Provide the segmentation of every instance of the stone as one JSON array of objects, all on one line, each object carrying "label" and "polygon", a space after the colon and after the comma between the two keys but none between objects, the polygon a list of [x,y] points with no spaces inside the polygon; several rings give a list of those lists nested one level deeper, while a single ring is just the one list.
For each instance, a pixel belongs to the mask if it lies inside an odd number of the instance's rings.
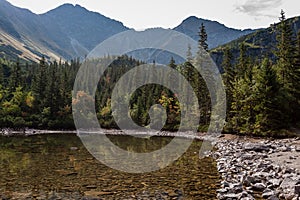
[{"label": "stone", "polygon": [[281,179],[272,179],[268,180],[268,183],[272,185],[272,187],[276,187],[280,186],[280,185],[282,181]]},{"label": "stone", "polygon": [[297,181],[296,181],[291,178],[285,178],[281,184],[280,187],[281,188],[284,190],[289,189],[293,189],[294,187],[297,183]]},{"label": "stone", "polygon": [[291,200],[296,196],[294,194],[288,193],[290,194],[286,194],[284,195],[286,200]]},{"label": "stone", "polygon": [[266,189],[266,185],[265,185],[262,183],[257,183],[253,185],[252,188],[253,190],[258,191],[262,191]]},{"label": "stone", "polygon": [[247,151],[253,151],[258,152],[269,151],[269,147],[268,146],[264,144],[259,144],[247,143],[244,145],[244,149]]},{"label": "stone", "polygon": [[269,197],[268,200],[279,200],[279,198],[275,195],[273,195]]},{"label": "stone", "polygon": [[250,194],[249,196],[241,198],[241,200],[255,200],[254,197],[253,198]]},{"label": "stone", "polygon": [[224,195],[225,199],[240,199],[240,196],[242,195],[238,194],[231,193],[229,194]]},{"label": "stone", "polygon": [[228,190],[225,188],[223,189],[219,189],[218,188],[217,193],[227,193]]},{"label": "stone", "polygon": [[250,186],[251,185],[259,182],[259,179],[256,178],[252,176],[247,176],[244,181],[244,185],[246,186]]},{"label": "stone", "polygon": [[300,195],[300,184],[296,184],[298,185],[295,185],[295,194],[296,194]]},{"label": "stone", "polygon": [[262,195],[263,198],[266,199],[270,197],[275,195],[275,192],[274,191],[270,191],[268,192],[264,192]]},{"label": "stone", "polygon": [[231,184],[230,187],[234,193],[239,193],[243,191],[243,188],[242,183],[238,183],[234,184]]}]

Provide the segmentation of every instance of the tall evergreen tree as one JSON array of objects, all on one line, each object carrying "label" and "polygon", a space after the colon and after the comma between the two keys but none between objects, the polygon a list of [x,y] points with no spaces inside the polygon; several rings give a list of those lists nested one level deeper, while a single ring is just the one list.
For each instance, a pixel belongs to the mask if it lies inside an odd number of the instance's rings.
[{"label": "tall evergreen tree", "polygon": [[14,92],[15,91],[17,87],[21,86],[22,81],[21,80],[21,68],[19,60],[18,59],[16,63],[12,65],[11,73],[9,79],[9,90],[10,92]]},{"label": "tall evergreen tree", "polygon": [[[173,87],[178,89],[179,91],[179,84],[177,79],[176,81],[176,74],[173,73],[175,72],[170,72],[168,75],[168,77],[170,81],[170,83]],[[177,66],[173,57],[172,57],[170,61],[168,66],[174,70],[177,70]],[[172,94],[170,90],[168,90],[167,93],[168,96],[171,97],[171,93]]]},{"label": "tall evergreen tree", "polygon": [[300,114],[296,113],[299,108],[297,90],[296,88],[299,88],[299,71],[297,68],[295,56],[296,54],[296,41],[293,34],[292,28],[290,22],[286,19],[284,10],[281,11],[280,22],[277,31],[277,51],[275,52],[277,59],[276,70],[279,80],[282,85],[285,92],[285,102],[286,102],[284,106],[285,110],[284,115],[285,113],[286,118],[289,118],[291,122],[293,121],[297,121],[296,116]]},{"label": "tall evergreen tree", "polygon": [[280,24],[278,25],[277,36],[277,49],[276,53],[277,59],[277,67],[276,67],[279,80],[287,90],[291,90],[292,89],[291,80],[292,82],[291,77],[293,74],[294,63],[295,59],[294,60],[295,46],[295,40],[293,36],[293,32],[291,28],[291,24],[287,21],[285,15],[285,13],[282,9],[280,18]]},{"label": "tall evergreen tree", "polygon": [[233,98],[233,93],[235,77],[236,75],[234,65],[232,64],[233,60],[233,56],[229,48],[227,47],[224,51],[224,55],[223,59],[222,66],[225,72],[223,76],[224,76],[224,82],[226,90],[227,109],[227,120],[232,117],[230,110],[231,110],[231,106]]},{"label": "tall evergreen tree", "polygon": [[246,76],[248,68],[249,63],[249,59],[247,55],[247,48],[245,44],[246,43],[241,43],[239,47],[239,55],[237,64],[236,68],[237,76],[241,78]]},{"label": "tall evergreen tree", "polygon": [[200,37],[199,42],[199,48],[201,48],[206,51],[208,51],[208,46],[207,42],[208,36],[206,30],[206,29],[203,23],[202,23],[200,28],[199,37]]},{"label": "tall evergreen tree", "polygon": [[45,93],[47,85],[47,77],[46,72],[47,68],[45,58],[43,57],[40,61],[36,74],[33,81],[32,88],[33,94],[35,99],[34,104],[36,106],[33,106],[41,112],[45,105],[45,100],[46,96]]},{"label": "tall evergreen tree", "polygon": [[52,117],[56,114],[59,109],[60,105],[59,106],[60,94],[58,86],[58,79],[57,75],[58,65],[56,61],[55,62],[50,64],[49,69],[47,74],[48,78],[48,84],[46,85],[45,96],[46,99],[44,100],[46,101],[45,106],[50,108],[50,113]]},{"label": "tall evergreen tree", "polygon": [[4,81],[4,74],[3,65],[0,61],[0,85],[4,86],[3,85]]},{"label": "tall evergreen tree", "polygon": [[255,78],[254,97],[256,103],[254,109],[256,115],[254,133],[259,134],[266,134],[270,135],[274,133],[274,131],[284,127],[287,124],[283,122],[280,104],[282,100],[281,101],[282,96],[280,94],[280,85],[277,79],[276,72],[272,68],[270,61],[266,57],[263,62],[260,68],[257,69]]}]

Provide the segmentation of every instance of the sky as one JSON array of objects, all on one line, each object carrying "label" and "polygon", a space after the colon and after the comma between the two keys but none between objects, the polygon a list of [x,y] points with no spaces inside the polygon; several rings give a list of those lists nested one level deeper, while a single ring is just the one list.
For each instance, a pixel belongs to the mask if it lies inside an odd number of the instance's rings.
[{"label": "sky", "polygon": [[125,26],[139,30],[156,27],[173,28],[177,26],[185,19],[190,16],[194,16],[205,19],[217,21],[229,27],[238,29],[257,28],[264,28],[278,21],[278,17],[281,9],[285,11],[288,18],[300,15],[300,0],[210,0],[206,1],[202,0],[119,0],[7,0],[12,4],[19,7],[26,8],[37,14],[44,13],[65,3],[78,4],[92,11],[98,12],[108,17],[122,22]]}]

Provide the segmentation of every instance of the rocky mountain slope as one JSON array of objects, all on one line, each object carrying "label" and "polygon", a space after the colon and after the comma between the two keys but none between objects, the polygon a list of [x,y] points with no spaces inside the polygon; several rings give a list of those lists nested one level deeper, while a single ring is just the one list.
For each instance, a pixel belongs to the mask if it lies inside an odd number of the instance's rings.
[{"label": "rocky mountain slope", "polygon": [[250,29],[244,30],[240,30],[226,27],[226,26],[218,22],[199,18],[192,16],[183,21],[180,25],[173,29],[177,31],[185,34],[191,37],[195,40],[198,40],[198,34],[200,30],[199,27],[201,26],[202,22],[206,28],[206,29],[208,36],[208,42],[209,48],[214,48],[227,43],[240,37],[251,33],[255,31]]}]

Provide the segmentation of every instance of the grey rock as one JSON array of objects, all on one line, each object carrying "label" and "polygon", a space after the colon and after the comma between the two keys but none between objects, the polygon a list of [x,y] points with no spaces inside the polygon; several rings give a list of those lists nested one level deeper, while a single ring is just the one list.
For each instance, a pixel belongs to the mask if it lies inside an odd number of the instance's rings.
[{"label": "grey rock", "polygon": [[232,193],[224,195],[225,199],[240,199],[241,194],[237,194]]},{"label": "grey rock", "polygon": [[294,187],[297,183],[297,181],[296,181],[291,178],[285,178],[281,184],[280,187],[281,188],[284,190],[294,188]]},{"label": "grey rock", "polygon": [[274,191],[270,191],[268,192],[264,192],[262,195],[263,198],[266,199],[270,197],[275,195],[275,192]]},{"label": "grey rock", "polygon": [[266,189],[266,185],[262,183],[257,183],[253,185],[252,188],[254,191],[262,191]]},{"label": "grey rock", "polygon": [[264,144],[257,144],[251,143],[247,143],[244,145],[244,149],[247,151],[253,151],[258,152],[269,151],[269,149],[270,147]]},{"label": "grey rock", "polygon": [[300,184],[296,185],[295,186],[295,194],[296,194],[300,195]]},{"label": "grey rock", "polygon": [[260,180],[258,178],[251,176],[247,176],[244,181],[244,185],[246,186],[250,186],[251,185],[259,182]]},{"label": "grey rock", "polygon": [[296,196],[294,194],[288,193],[290,194],[286,194],[284,195],[286,200],[291,200]]},{"label": "grey rock", "polygon": [[280,185],[282,181],[281,179],[272,179],[268,180],[268,184],[269,182],[273,187],[277,187],[280,186]]},{"label": "grey rock", "polygon": [[272,196],[271,196],[267,199],[270,200],[278,200],[280,199],[276,196],[274,195]]},{"label": "grey rock", "polygon": [[221,189],[218,189],[217,192],[220,193],[225,193],[229,190],[225,188]]}]

